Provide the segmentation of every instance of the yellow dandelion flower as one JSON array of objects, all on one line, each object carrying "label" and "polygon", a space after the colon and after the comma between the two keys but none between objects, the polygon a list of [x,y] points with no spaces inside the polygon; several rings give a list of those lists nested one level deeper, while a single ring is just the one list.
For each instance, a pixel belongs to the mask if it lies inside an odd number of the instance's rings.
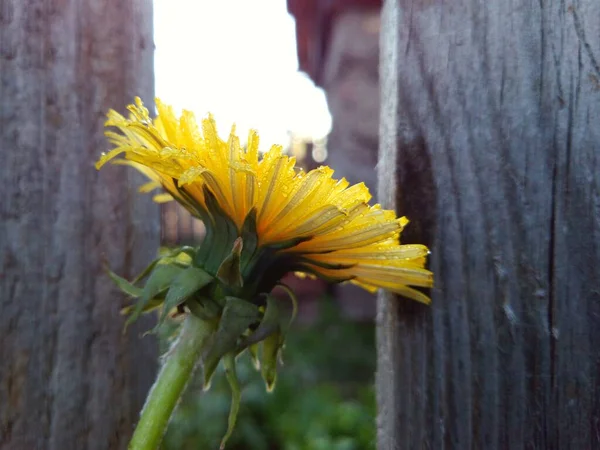
[{"label": "yellow dandelion flower", "polygon": [[[178,119],[171,108],[157,99],[158,116],[153,120],[139,98],[129,108],[129,118],[111,110],[105,126],[118,129],[105,133],[115,148],[102,156],[97,167],[121,154],[123,163],[133,165],[152,181],[142,187],[142,192],[161,187],[167,192],[155,198],[160,202],[172,198],[180,203],[192,214],[205,222],[208,232],[206,249],[198,259],[209,273],[215,275],[223,259],[232,249],[235,238],[242,237],[242,279],[259,292],[267,292],[287,272],[293,271],[319,277],[336,282],[348,281],[371,291],[383,288],[424,303],[429,303],[429,297],[413,287],[432,287],[433,274],[424,268],[428,251],[424,245],[401,245],[398,237],[408,221],[377,205],[369,206],[371,195],[363,183],[350,186],[346,179],[336,180],[330,167],[323,166],[307,173],[295,167],[295,158],[285,155],[281,146],[274,146],[263,155],[258,154],[259,139],[256,131],[250,131],[245,148],[241,144],[233,126],[226,142],[220,138],[213,117],[209,116],[198,124],[193,114],[185,110]],[[216,239],[217,234],[229,236]]]},{"label": "yellow dandelion flower", "polygon": [[429,303],[429,297],[414,287],[432,287],[433,274],[424,268],[429,249],[422,245],[400,245],[399,236],[408,220],[369,202],[372,197],[363,183],[351,186],[345,179],[334,180],[332,169],[324,166],[308,172],[296,168],[295,159],[284,154],[281,146],[275,146],[260,156],[258,135],[251,130],[244,148],[233,128],[226,142],[220,138],[212,115],[198,124],[192,113],[184,111],[178,119],[170,107],[157,100],[158,116],[153,120],[139,98],[135,100],[128,119],[113,110],[108,113],[107,136],[114,147],[98,161],[97,168],[110,161],[135,167],[150,179],[139,191],[165,190],[154,197],[159,202],[176,200],[206,225],[206,236],[198,247],[182,247],[166,251],[131,282],[109,271],[109,275],[128,296],[138,299],[134,305],[123,308],[129,323],[145,312],[161,309],[159,325],[172,310],[184,316],[179,336],[168,353],[133,435],[130,448],[145,450],[157,447],[173,410],[199,359],[202,363],[206,388],[219,362],[223,361],[226,376],[232,391],[232,404],[227,431],[221,445],[222,449],[235,424],[241,393],[235,370],[235,357],[247,349],[255,360],[268,389],[272,389],[276,381],[277,364],[291,319],[279,308],[271,291],[278,285],[295,301],[293,293],[279,281],[288,271],[313,276],[335,282],[352,282],[370,291],[383,288],[424,303]]}]

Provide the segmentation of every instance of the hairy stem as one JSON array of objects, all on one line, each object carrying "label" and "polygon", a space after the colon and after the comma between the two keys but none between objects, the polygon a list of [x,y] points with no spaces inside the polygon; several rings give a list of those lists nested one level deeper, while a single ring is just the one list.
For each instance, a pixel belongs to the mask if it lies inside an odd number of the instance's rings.
[{"label": "hairy stem", "polygon": [[214,325],[198,318],[189,313],[184,320],[179,336],[167,354],[156,381],[149,393],[140,418],[129,445],[129,450],[156,450],[159,446],[172,413],[184,389],[191,377],[203,351],[215,329]]}]

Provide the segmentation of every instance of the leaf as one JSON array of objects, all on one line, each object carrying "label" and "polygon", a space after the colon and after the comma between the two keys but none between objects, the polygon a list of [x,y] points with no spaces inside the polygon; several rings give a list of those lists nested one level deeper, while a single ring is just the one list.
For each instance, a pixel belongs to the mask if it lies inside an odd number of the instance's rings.
[{"label": "leaf", "polygon": [[117,286],[121,291],[132,297],[136,298],[142,295],[142,288],[136,286],[132,283],[116,274],[110,270],[111,269],[106,268],[107,273],[111,279]]},{"label": "leaf", "polygon": [[228,427],[225,436],[221,439],[220,450],[223,450],[227,441],[231,435],[235,427],[237,417],[239,410],[241,399],[241,391],[235,368],[235,357],[233,353],[228,353],[224,358],[225,373],[231,389],[232,396],[230,413],[228,419]]},{"label": "leaf", "polygon": [[174,265],[158,265],[151,273],[143,289],[141,297],[136,304],[132,313],[127,320],[125,324],[125,327],[134,322],[141,314],[150,301],[162,291],[166,290],[172,282],[184,269]]},{"label": "leaf", "polygon": [[213,336],[213,340],[207,352],[203,357],[204,367],[204,390],[208,389],[210,385],[210,380],[221,358],[227,353],[235,350],[239,338],[249,326],[260,318],[259,308],[247,301],[234,297],[228,297],[225,297],[225,306],[216,332]]},{"label": "leaf", "polygon": [[165,299],[162,312],[156,327],[160,327],[169,311],[183,303],[187,298],[210,283],[214,279],[208,273],[201,269],[193,266],[192,265],[178,274],[171,284]]}]

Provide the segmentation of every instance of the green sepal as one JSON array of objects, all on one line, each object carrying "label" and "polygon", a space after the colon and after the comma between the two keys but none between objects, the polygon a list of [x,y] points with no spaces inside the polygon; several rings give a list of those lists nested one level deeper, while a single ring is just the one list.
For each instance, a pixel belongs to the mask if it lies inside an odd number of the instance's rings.
[{"label": "green sepal", "polygon": [[228,419],[228,427],[226,433],[222,439],[220,445],[220,450],[223,450],[227,441],[230,437],[235,427],[237,417],[239,410],[241,399],[241,391],[235,365],[235,355],[232,353],[227,353],[223,358],[226,377],[231,389],[232,398],[231,401],[231,407]]},{"label": "green sepal", "polygon": [[[271,392],[274,388],[277,376],[277,365],[280,360],[283,347],[285,343],[285,337],[297,314],[297,299],[292,289],[281,282],[276,285],[280,287],[288,294],[292,302],[292,313],[290,318],[287,323],[283,322],[281,314],[277,311],[276,300],[274,296],[267,296],[267,308],[265,312],[263,320],[255,332],[257,338],[260,338],[261,326],[263,323],[271,329],[275,324],[275,329],[262,339],[262,350],[258,367],[260,371],[268,392]],[[248,338],[253,339],[254,334]],[[271,312],[268,311],[271,304]]]},{"label": "green sepal", "polygon": [[203,266],[210,273],[216,273],[223,260],[226,258],[228,250],[232,248],[234,240],[238,237],[238,231],[236,226],[223,210],[213,194],[205,185],[203,189],[206,204],[212,220],[211,225],[214,229],[210,240],[205,239],[196,257],[199,266]]},{"label": "green sepal", "polygon": [[195,261],[196,265],[207,267],[212,259],[214,259],[214,252],[215,240],[219,235],[223,224],[220,218],[222,211],[217,202],[213,193],[204,185],[202,189],[207,209],[206,211],[202,211],[202,219],[206,228],[206,234],[201,245],[199,250],[196,255]]},{"label": "green sepal", "polygon": [[242,228],[241,235],[244,244],[241,256],[240,266],[243,274],[247,275],[251,269],[249,265],[258,248],[257,219],[257,213],[255,208],[252,208],[245,218]]},{"label": "green sepal", "polygon": [[169,311],[183,303],[192,295],[210,283],[214,278],[202,269],[192,266],[182,271],[173,280],[168,291],[164,302],[163,307],[158,323],[155,328],[156,329],[163,323]]},{"label": "green sepal", "polygon": [[202,211],[202,221],[204,224],[206,232],[199,249],[195,256],[194,261],[196,265],[204,267],[206,261],[211,253],[210,251],[212,246],[213,241],[215,232],[215,225],[211,216],[206,211]]},{"label": "green sepal", "polygon": [[[177,265],[183,267],[189,267],[194,258],[196,253],[196,249],[192,247],[188,246],[183,246],[172,249],[168,249],[162,252],[163,253],[159,259],[158,263],[165,264],[170,264]],[[181,258],[182,255],[186,255],[189,259],[189,261],[183,261]]]},{"label": "green sepal", "polygon": [[279,283],[275,286],[277,286],[284,290],[288,295],[292,303],[292,311],[290,319],[285,327],[282,327],[284,338],[289,330],[297,315],[298,309],[298,302],[297,297],[292,289],[287,285],[283,283]]},{"label": "green sepal", "polygon": [[144,287],[140,298],[136,303],[132,313],[128,318],[125,324],[125,327],[134,322],[141,314],[150,301],[160,293],[168,288],[171,283],[184,269],[175,265],[160,264],[162,265],[157,265],[150,275]]},{"label": "green sepal", "polygon": [[248,336],[241,339],[238,349],[241,350],[250,346],[258,343],[273,333],[279,330],[281,321],[280,312],[277,303],[277,299],[271,295],[265,295],[266,299],[266,308],[261,321],[255,331]]},{"label": "green sepal", "polygon": [[253,344],[248,346],[247,348],[253,365],[257,371],[260,370],[260,365],[259,354],[260,346],[257,342],[257,344]]},{"label": "green sepal", "polygon": [[295,270],[293,266],[295,256],[288,254],[279,252],[267,247],[258,249],[253,263],[251,265],[251,272],[244,279],[253,281],[253,285],[248,287],[247,291],[253,290],[255,292],[270,292],[276,283],[287,273]]},{"label": "green sepal", "polygon": [[196,248],[188,245],[185,245],[177,247],[169,248],[167,247],[163,247],[159,250],[160,258],[175,257],[182,253],[189,255],[190,257],[194,256],[196,252]]},{"label": "green sepal", "polygon": [[[141,314],[149,312],[161,307],[164,301],[164,296],[158,296],[150,300],[147,305],[142,308]],[[134,304],[123,307],[120,312],[123,315],[127,315],[131,314],[136,305]]]},{"label": "green sepal", "polygon": [[260,369],[261,375],[266,385],[267,391],[271,392],[274,388],[277,376],[277,364],[280,350],[283,344],[283,342],[281,330],[277,330],[262,341],[262,349],[260,361]]},{"label": "green sepal", "polygon": [[111,279],[117,286],[120,290],[131,297],[136,298],[142,295],[142,288],[136,286],[132,283],[116,274],[106,267],[105,269],[108,275]]},{"label": "green sepal", "polygon": [[275,250],[282,250],[294,247],[298,245],[303,242],[311,240],[314,236],[305,236],[293,238],[288,240],[270,244],[269,243],[268,248]]},{"label": "green sepal", "polygon": [[238,237],[233,243],[233,247],[229,255],[222,262],[217,272],[217,278],[226,286],[237,289],[243,287],[243,279],[240,266],[240,260],[243,247],[243,239]]},{"label": "green sepal", "polygon": [[221,311],[221,307],[214,301],[208,297],[195,295],[187,300],[186,299],[185,305],[189,308],[190,312],[200,319],[209,321],[216,320],[219,316]]},{"label": "green sepal", "polygon": [[180,186],[178,180],[175,178],[171,177],[172,182],[177,194],[168,190],[167,191],[183,206],[190,212],[192,216],[198,218],[202,220],[204,219],[202,213],[205,212],[201,204],[200,204],[185,190],[183,186]]},{"label": "green sepal", "polygon": [[141,273],[136,276],[132,283],[136,284],[143,279],[148,276],[157,264],[162,263],[168,262],[170,257],[171,258],[181,253],[185,253],[191,256],[195,253],[195,248],[188,246],[182,246],[171,249],[165,250],[160,250],[160,256],[152,261]]},{"label": "green sepal", "polygon": [[162,259],[162,256],[152,261],[140,274],[139,273],[131,283],[136,284],[149,275],[150,273]]},{"label": "green sepal", "polygon": [[258,307],[247,301],[234,297],[227,296],[225,299],[225,304],[221,318],[216,332],[213,336],[212,341],[207,352],[203,355],[204,371],[204,389],[207,390],[210,386],[210,380],[221,358],[227,353],[235,350],[237,345],[237,341],[250,325],[258,321],[260,317]]}]

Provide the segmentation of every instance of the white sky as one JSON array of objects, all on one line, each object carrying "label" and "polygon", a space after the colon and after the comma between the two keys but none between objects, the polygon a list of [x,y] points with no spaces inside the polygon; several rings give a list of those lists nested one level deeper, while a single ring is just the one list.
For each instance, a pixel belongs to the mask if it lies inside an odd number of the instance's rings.
[{"label": "white sky", "polygon": [[273,144],[288,144],[288,131],[314,138],[321,138],[329,132],[331,121],[323,92],[315,87],[309,78],[298,71],[294,20],[287,12],[285,0],[154,0],[155,58],[156,93],[162,100],[178,109],[193,110],[199,118],[211,112],[215,115],[220,133],[227,134],[234,121],[243,141],[249,127],[257,129],[261,138],[261,149],[266,150]]}]

